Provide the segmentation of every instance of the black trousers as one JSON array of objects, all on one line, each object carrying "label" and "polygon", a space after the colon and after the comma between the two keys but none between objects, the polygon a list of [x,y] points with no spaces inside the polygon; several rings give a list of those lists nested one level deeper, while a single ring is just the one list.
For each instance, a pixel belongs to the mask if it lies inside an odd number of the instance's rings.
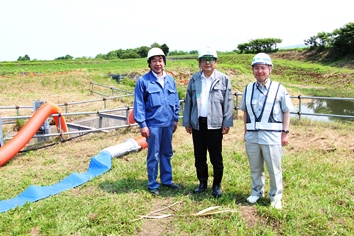
[{"label": "black trousers", "polygon": [[199,117],[199,130],[193,129],[192,132],[192,136],[194,148],[195,164],[196,169],[202,169],[207,168],[207,150],[209,153],[210,161],[213,166],[214,171],[222,171],[224,167],[223,165],[222,150],[222,140],[223,138],[222,129],[207,129],[207,118]]}]

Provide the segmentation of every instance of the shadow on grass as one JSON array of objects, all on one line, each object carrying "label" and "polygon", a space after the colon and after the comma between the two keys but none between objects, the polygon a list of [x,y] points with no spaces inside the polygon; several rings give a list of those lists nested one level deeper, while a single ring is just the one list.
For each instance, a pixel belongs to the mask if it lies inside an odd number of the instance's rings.
[{"label": "shadow on grass", "polygon": [[[184,185],[179,183],[175,183],[180,186],[180,189],[171,189],[165,186],[160,185],[159,190],[159,197],[169,197],[188,196],[192,201],[200,202],[206,199],[211,200],[219,204],[234,202],[234,204],[241,206],[251,206],[255,204],[251,204],[246,200],[249,195],[245,193],[241,192],[223,192],[222,196],[216,199],[212,194],[212,190],[210,186],[203,192],[198,194],[194,194],[193,191],[197,186],[197,184],[190,184]],[[99,188],[108,193],[121,194],[144,191],[148,192],[147,185],[147,180],[143,180],[130,178],[126,178],[115,181],[106,181],[99,184]],[[270,204],[269,198],[260,198],[256,204],[262,206],[269,206]]]}]

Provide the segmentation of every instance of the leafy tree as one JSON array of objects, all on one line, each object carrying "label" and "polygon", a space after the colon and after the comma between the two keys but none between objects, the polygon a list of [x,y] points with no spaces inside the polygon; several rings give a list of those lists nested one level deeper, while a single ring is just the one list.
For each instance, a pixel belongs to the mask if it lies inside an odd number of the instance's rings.
[{"label": "leafy tree", "polygon": [[238,44],[238,45],[237,47],[241,54],[245,52],[246,53],[250,51],[250,44],[248,43],[244,43],[242,44]]},{"label": "leafy tree", "polygon": [[25,56],[21,57],[23,56],[18,56],[20,57],[16,60],[18,61],[30,61],[30,58],[26,53]]},{"label": "leafy tree", "polygon": [[97,54],[95,58],[96,59],[104,59],[104,54],[100,54],[102,53],[98,54]]},{"label": "leafy tree", "polygon": [[325,32],[321,32],[317,34],[317,37],[319,41],[319,47],[326,47],[329,43],[329,38],[331,34],[329,34]]},{"label": "leafy tree", "polygon": [[107,60],[115,59],[119,58],[116,51],[111,51],[109,52],[102,57]]},{"label": "leafy tree", "polygon": [[265,53],[275,52],[278,50],[277,45],[277,44],[282,42],[282,39],[276,38],[265,38],[261,39],[258,39],[250,40],[249,43],[239,44],[237,47],[241,54],[242,53],[252,53],[267,52]]},{"label": "leafy tree", "polygon": [[188,52],[180,50],[173,50],[175,51],[170,51],[169,54],[170,56],[175,55],[185,55],[190,54]]},{"label": "leafy tree", "polygon": [[317,36],[312,36],[308,39],[303,41],[305,45],[310,47],[310,49],[324,49],[331,44],[332,34],[324,32],[321,32],[316,35]]},{"label": "leafy tree", "polygon": [[152,45],[151,43],[151,48],[158,47],[156,48],[161,48],[160,44],[156,43],[155,41]]},{"label": "leafy tree", "polygon": [[316,49],[318,48],[317,37],[318,36],[312,36],[308,39],[303,41],[305,42],[304,43],[305,45],[310,47],[310,49]]},{"label": "leafy tree", "polygon": [[67,54],[66,56],[62,57],[55,58],[54,60],[72,60],[73,58],[71,55]]},{"label": "leafy tree", "polygon": [[344,26],[344,27],[337,29],[333,31],[333,49],[338,51],[342,56],[348,55],[354,53],[354,22],[351,22]]},{"label": "leafy tree", "polygon": [[120,59],[135,58],[143,58],[147,57],[148,51],[153,47],[157,47],[162,49],[166,56],[169,52],[169,47],[165,44],[161,45],[161,47],[158,43],[154,42],[151,46],[152,47],[142,46],[138,48],[128,49],[120,49],[108,52],[107,54],[99,54],[94,58],[98,59],[102,59],[109,60],[120,58]]},{"label": "leafy tree", "polygon": [[137,53],[133,51],[128,52],[130,51],[126,52],[124,52],[121,56],[120,58],[123,59],[136,58],[140,58],[140,55]]},{"label": "leafy tree", "polygon": [[141,58],[143,58],[147,57],[148,52],[150,48],[146,46],[142,46],[138,48],[137,53],[139,54]]},{"label": "leafy tree", "polygon": [[335,30],[331,33],[321,32],[315,36],[311,36],[308,40],[304,40],[305,45],[309,46],[311,50],[317,50],[319,49],[328,51],[327,58],[337,59],[341,57],[354,54],[354,23],[350,22],[343,27]]},{"label": "leafy tree", "polygon": [[164,45],[160,45],[162,46],[160,47],[162,51],[163,51],[166,56],[167,56],[169,52],[169,48],[166,44],[162,44]]}]

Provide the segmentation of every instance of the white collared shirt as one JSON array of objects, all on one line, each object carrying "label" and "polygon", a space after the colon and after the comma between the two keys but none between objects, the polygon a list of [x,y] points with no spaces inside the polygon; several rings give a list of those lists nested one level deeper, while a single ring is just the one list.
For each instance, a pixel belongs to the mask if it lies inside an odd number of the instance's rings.
[{"label": "white collared shirt", "polygon": [[208,114],[209,94],[212,82],[213,82],[214,78],[214,71],[211,76],[208,78],[206,78],[203,72],[201,77],[202,87],[202,91],[200,97],[200,105],[199,116],[203,117],[207,117],[208,115]]},{"label": "white collared shirt", "polygon": [[162,77],[157,74],[153,71],[152,72],[154,76],[155,76],[162,87],[164,87],[164,79],[166,75],[165,71],[163,71],[163,76]]}]

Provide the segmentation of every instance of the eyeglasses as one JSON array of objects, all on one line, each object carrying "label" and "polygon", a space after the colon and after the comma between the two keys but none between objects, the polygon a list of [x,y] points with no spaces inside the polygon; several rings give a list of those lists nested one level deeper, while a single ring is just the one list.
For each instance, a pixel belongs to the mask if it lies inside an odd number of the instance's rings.
[{"label": "eyeglasses", "polygon": [[200,58],[200,61],[204,63],[210,62],[208,63],[213,63],[217,60],[216,59],[212,57],[207,57],[209,58],[206,57],[204,58]]},{"label": "eyeglasses", "polygon": [[267,65],[261,65],[259,66],[257,65],[253,67],[253,70],[258,71],[263,71],[269,69],[269,66]]}]

